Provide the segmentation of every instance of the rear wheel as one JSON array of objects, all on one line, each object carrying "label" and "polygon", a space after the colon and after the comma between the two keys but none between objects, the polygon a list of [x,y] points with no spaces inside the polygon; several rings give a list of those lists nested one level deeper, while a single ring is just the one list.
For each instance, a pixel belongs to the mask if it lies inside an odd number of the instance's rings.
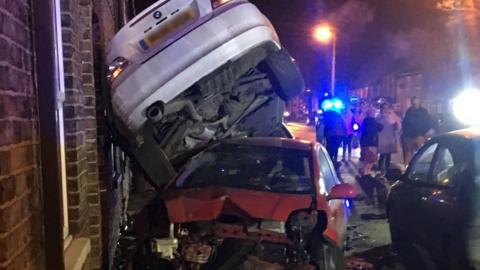
[{"label": "rear wheel", "polygon": [[284,48],[272,53],[266,58],[265,63],[268,65],[269,69],[273,76],[274,87],[276,92],[283,100],[288,101],[300,93],[305,88],[305,84],[302,78],[301,72],[288,52]]}]

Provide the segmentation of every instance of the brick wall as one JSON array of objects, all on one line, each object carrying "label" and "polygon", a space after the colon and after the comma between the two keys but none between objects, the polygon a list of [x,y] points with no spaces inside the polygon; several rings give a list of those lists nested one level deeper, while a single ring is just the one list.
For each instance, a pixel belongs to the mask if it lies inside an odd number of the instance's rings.
[{"label": "brick wall", "polygon": [[44,252],[42,246],[42,226],[38,225],[43,223],[41,210],[38,150],[38,120],[36,108],[36,94],[34,90],[32,63],[31,11],[30,2],[25,0],[16,1],[0,1],[0,269],[43,269]]},{"label": "brick wall", "polygon": [[64,104],[67,169],[67,185],[69,212],[69,225],[70,233],[77,237],[90,237],[92,248],[89,259],[89,269],[99,269],[102,263],[101,218],[99,182],[97,162],[97,141],[96,108],[93,66],[92,21],[92,4],[82,4],[77,0],[64,0],[62,4],[62,34],[63,38],[66,100]]}]

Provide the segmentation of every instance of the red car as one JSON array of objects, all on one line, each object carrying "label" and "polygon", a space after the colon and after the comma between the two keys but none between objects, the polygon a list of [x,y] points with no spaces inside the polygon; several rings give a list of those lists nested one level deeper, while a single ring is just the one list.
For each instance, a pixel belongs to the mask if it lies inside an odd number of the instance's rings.
[{"label": "red car", "polygon": [[[279,138],[247,138],[227,140],[214,144],[191,159],[181,170],[174,181],[167,188],[163,197],[171,224],[175,224],[175,230],[170,234],[182,239],[179,235],[189,236],[179,241],[177,252],[190,258],[190,262],[207,263],[209,258],[213,257],[216,250],[222,250],[215,243],[224,238],[244,239],[285,244],[293,240],[288,237],[291,215],[301,209],[314,209],[316,220],[324,219],[324,236],[335,242],[337,247],[342,246],[348,215],[347,200],[356,197],[356,191],[353,186],[340,182],[336,174],[332,163],[323,147],[319,144],[296,140]],[[271,258],[267,259],[261,258],[266,263],[281,263]],[[328,264],[326,258],[323,263]],[[333,266],[329,269],[338,269]],[[286,260],[284,255],[281,260]]]}]

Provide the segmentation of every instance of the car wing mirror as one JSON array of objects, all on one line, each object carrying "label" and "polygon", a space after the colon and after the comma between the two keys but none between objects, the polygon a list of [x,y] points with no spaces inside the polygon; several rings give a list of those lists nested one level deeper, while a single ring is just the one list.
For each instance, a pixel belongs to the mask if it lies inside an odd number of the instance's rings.
[{"label": "car wing mirror", "polygon": [[358,191],[356,187],[350,184],[346,183],[342,183],[334,186],[331,190],[327,198],[328,200],[341,199],[355,199],[358,195]]}]

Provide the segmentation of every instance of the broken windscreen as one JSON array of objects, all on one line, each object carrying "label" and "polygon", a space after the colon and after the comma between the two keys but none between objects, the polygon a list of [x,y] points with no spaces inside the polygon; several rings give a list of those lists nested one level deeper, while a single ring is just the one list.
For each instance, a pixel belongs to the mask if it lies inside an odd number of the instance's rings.
[{"label": "broken windscreen", "polygon": [[209,187],[214,186],[231,187],[273,192],[278,193],[309,193],[313,191],[312,162],[311,152],[304,150],[241,144],[220,144],[199,154],[185,167],[177,180],[176,185],[179,188]]}]

